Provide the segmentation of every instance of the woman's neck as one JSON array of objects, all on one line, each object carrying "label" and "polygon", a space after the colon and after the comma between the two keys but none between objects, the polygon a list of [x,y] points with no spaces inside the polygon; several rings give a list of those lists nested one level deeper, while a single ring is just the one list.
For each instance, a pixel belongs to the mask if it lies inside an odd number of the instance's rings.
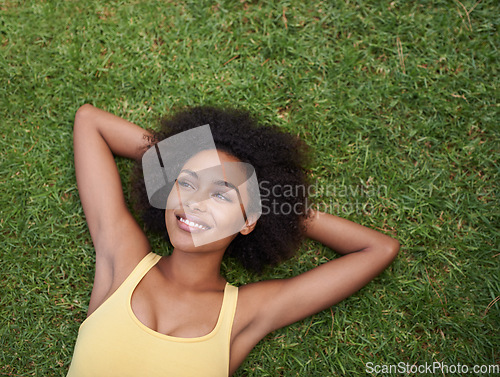
[{"label": "woman's neck", "polygon": [[224,288],[226,281],[220,274],[220,268],[224,250],[211,252],[203,252],[199,253],[193,252],[186,252],[175,248],[170,256],[163,258],[163,262],[158,265],[166,278],[172,283],[182,289],[197,291],[220,289]]}]

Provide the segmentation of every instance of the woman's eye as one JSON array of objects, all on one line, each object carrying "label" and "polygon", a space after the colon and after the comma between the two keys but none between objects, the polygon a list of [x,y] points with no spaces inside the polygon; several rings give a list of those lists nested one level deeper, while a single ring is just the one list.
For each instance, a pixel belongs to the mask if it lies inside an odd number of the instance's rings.
[{"label": "woman's eye", "polygon": [[232,202],[225,194],[220,192],[217,192],[212,195],[217,198],[228,202]]},{"label": "woman's eye", "polygon": [[181,180],[177,180],[177,183],[182,187],[194,189],[194,188],[189,182]]}]

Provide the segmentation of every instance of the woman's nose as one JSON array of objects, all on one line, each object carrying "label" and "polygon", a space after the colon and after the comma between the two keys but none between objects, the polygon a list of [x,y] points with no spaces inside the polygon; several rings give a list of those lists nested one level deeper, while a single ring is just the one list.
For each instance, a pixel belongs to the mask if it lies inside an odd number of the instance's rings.
[{"label": "woman's nose", "polygon": [[206,202],[208,199],[208,194],[204,193],[203,190],[199,190],[189,195],[189,197],[185,199],[187,200],[183,200],[183,204],[192,210],[197,210],[202,212],[206,211]]},{"label": "woman's nose", "polygon": [[198,202],[190,202],[192,201],[185,203],[185,207],[186,206],[192,211],[204,212],[206,211],[206,207],[204,201]]}]

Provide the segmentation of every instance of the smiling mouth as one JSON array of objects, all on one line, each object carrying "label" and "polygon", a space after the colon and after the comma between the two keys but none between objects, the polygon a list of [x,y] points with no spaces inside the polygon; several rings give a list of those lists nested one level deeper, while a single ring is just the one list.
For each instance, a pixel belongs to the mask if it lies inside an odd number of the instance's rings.
[{"label": "smiling mouth", "polygon": [[202,230],[208,230],[212,228],[203,223],[197,222],[190,220],[184,216],[178,215],[176,215],[177,220],[181,223],[191,228]]}]

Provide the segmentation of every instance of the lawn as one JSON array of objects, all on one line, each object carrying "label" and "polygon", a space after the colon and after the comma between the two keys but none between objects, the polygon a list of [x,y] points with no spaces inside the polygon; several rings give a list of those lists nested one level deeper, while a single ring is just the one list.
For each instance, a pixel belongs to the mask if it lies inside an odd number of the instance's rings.
[{"label": "lawn", "polygon": [[[495,1],[282,1],[273,3],[264,1],[26,1],[0,0],[0,222],[2,257],[0,261],[0,376],[66,376],[79,326],[85,317],[93,278],[94,252],[76,188],[72,147],[72,127],[75,111],[87,102],[148,128],[155,128],[159,117],[177,108],[202,104],[222,104],[245,108],[258,115],[264,124],[275,124],[307,141],[315,157],[308,171],[317,191],[312,199],[318,208],[395,236],[403,244],[399,256],[389,268],[361,291],[334,307],[267,336],[248,357],[235,376],[336,376],[385,375],[366,366],[415,365],[438,362],[450,368],[436,371],[439,376],[466,375],[452,366],[500,365],[499,151],[498,59],[500,11]],[[311,241],[305,243],[294,258],[260,276],[246,272],[232,260],[225,261],[224,274],[237,285],[261,279],[291,277],[336,257],[335,252]],[[125,187],[131,167],[130,161],[117,160]],[[154,235],[150,240],[156,252],[167,255],[169,248]]]}]

